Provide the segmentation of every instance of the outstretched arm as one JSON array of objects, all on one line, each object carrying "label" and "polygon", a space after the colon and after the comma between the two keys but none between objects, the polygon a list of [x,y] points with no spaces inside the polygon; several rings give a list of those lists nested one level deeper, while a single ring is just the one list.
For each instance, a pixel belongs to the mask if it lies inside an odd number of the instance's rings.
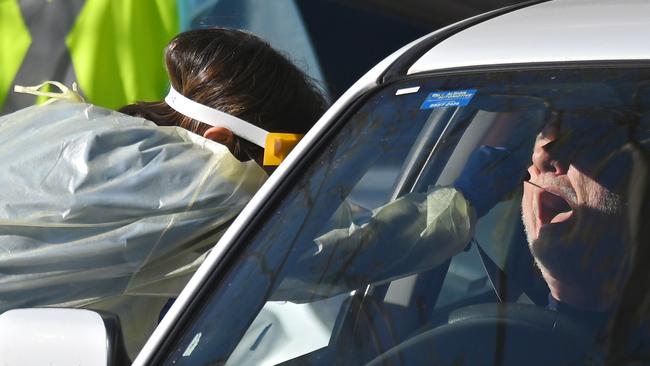
[{"label": "outstretched arm", "polygon": [[486,213],[521,181],[518,172],[524,168],[507,149],[484,146],[471,153],[465,168],[453,187],[431,187],[427,193],[410,193],[375,210],[368,222],[361,225],[352,224],[346,228],[332,230],[314,240],[316,245],[315,250],[304,254],[273,295],[274,300],[309,301],[353,290],[371,283],[378,284],[436,267],[465,248],[473,237],[476,219]]}]

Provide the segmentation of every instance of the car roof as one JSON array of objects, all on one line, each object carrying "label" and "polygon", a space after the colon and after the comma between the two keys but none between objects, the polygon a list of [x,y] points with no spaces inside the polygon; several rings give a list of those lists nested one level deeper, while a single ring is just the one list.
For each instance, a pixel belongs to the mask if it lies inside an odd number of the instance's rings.
[{"label": "car roof", "polygon": [[600,0],[556,0],[533,5],[486,20],[452,35],[438,43],[412,64],[408,70],[408,74],[472,66],[558,62],[622,60],[650,60],[650,47],[646,47],[650,31],[650,0],[626,0],[622,1]]}]

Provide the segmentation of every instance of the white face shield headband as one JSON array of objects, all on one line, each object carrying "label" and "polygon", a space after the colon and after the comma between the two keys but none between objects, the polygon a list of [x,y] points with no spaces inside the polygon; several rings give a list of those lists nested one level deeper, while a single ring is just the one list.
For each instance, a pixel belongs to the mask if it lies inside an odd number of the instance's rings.
[{"label": "white face shield headband", "polygon": [[174,110],[188,117],[215,127],[222,127],[231,130],[234,134],[263,148],[264,150],[264,159],[263,164],[267,166],[279,165],[280,163],[303,136],[299,134],[279,133],[271,133],[261,128],[232,115],[198,103],[184,96],[178,92],[172,86],[164,101]]}]

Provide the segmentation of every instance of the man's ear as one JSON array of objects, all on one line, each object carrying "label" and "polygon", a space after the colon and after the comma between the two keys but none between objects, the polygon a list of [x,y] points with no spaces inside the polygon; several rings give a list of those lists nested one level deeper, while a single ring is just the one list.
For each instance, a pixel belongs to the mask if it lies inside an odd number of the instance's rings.
[{"label": "man's ear", "polygon": [[222,144],[228,147],[231,151],[234,147],[234,135],[231,130],[223,127],[212,127],[204,132],[203,137],[214,141]]}]

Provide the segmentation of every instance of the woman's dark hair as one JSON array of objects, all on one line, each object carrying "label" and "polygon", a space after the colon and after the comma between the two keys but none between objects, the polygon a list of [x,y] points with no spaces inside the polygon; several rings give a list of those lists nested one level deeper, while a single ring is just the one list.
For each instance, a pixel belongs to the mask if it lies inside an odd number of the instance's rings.
[{"label": "woman's dark hair", "polygon": [[[176,36],[166,47],[165,62],[171,85],[181,94],[199,103],[233,115],[272,132],[306,133],[324,112],[326,105],[322,92],[312,80],[283,55],[274,49],[265,41],[245,31],[221,28],[189,30]],[[119,112],[148,119],[162,126],[179,126],[201,135],[211,126],[192,119],[175,111],[163,101],[153,102],[140,102],[122,107]],[[233,154],[242,161],[248,160],[254,145],[242,139],[236,138]],[[252,154],[261,154],[261,148]]]}]

